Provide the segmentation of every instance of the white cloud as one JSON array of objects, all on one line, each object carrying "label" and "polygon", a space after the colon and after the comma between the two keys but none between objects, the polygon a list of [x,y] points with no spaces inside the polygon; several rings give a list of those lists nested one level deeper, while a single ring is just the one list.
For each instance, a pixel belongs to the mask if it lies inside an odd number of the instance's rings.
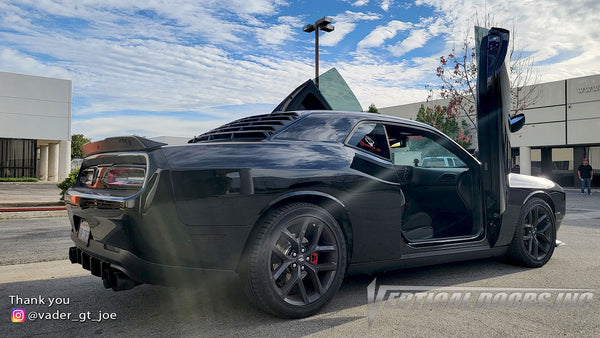
[{"label": "white cloud", "polygon": [[396,36],[397,31],[402,31],[410,29],[412,26],[412,24],[396,20],[393,20],[385,26],[378,26],[362,40],[357,44],[358,48],[366,48],[379,47],[384,44],[385,40],[390,39]]},{"label": "white cloud", "polygon": [[289,40],[296,34],[296,30],[292,26],[285,24],[280,24],[264,29],[257,29],[257,38],[259,43],[265,45],[279,45],[284,43]]},{"label": "white cloud", "polygon": [[[309,35],[301,32],[302,25],[307,22],[308,14],[293,16],[285,10],[295,2],[276,0],[201,0],[0,0],[0,70],[54,77],[72,79],[74,94],[74,133],[81,127],[97,133],[95,123],[103,123],[104,136],[127,133],[130,127],[119,123],[139,124],[140,135],[152,136],[170,134],[192,136],[238,116],[233,107],[263,103],[277,103],[296,86],[312,76],[314,51]],[[340,3],[347,8],[360,8],[361,12],[344,11],[332,12],[336,31],[320,34],[320,44],[325,47],[321,63],[322,71],[336,65],[365,108],[372,102],[381,107],[424,100],[428,96],[422,84],[435,82],[435,69],[443,50],[450,52],[453,46],[460,46],[466,30],[471,33],[474,13],[492,12],[498,25],[511,29],[514,21],[519,44],[541,64],[542,82],[598,73],[600,60],[600,2],[587,0],[566,4],[557,0],[546,0],[542,6],[527,1],[501,0],[417,0],[412,8],[407,2],[384,0],[347,0]],[[205,113],[217,122],[200,122],[180,116],[171,117],[160,114],[165,111]],[[156,112],[147,121],[128,114],[132,111]],[[403,16],[410,9],[428,17]],[[123,111],[123,119],[107,116]],[[223,105],[233,109],[215,110]],[[84,116],[93,123],[79,120]]]},{"label": "white cloud", "polygon": [[223,49],[213,46],[185,46],[173,43],[150,40],[137,40],[115,41],[95,39],[75,39],[53,36],[41,38],[33,36],[13,36],[0,33],[0,38],[35,52],[45,52],[52,58],[66,61],[62,62],[63,67],[47,66],[31,57],[24,56],[6,48],[2,53],[2,70],[73,79],[74,97],[90,103],[74,110],[73,115],[90,114],[104,111],[125,110],[160,111],[199,111],[214,106],[273,102],[277,102],[296,85],[312,75],[312,64],[298,60],[279,60],[275,57],[249,54],[243,59],[234,58]]},{"label": "white cloud", "polygon": [[110,136],[133,135],[132,134],[148,137],[166,136],[187,137],[191,138],[230,121],[215,119],[208,121],[193,121],[163,116],[145,116],[142,118],[136,115],[126,115],[117,117],[98,117],[88,118],[84,120],[73,120],[72,127],[74,133],[80,133],[93,140],[100,140]]},{"label": "white cloud", "polygon": [[279,24],[266,28],[256,28],[257,39],[260,44],[265,45],[281,45],[289,41],[293,40],[300,30],[299,29],[302,24],[299,18],[286,16],[278,17]]},{"label": "white cloud", "polygon": [[31,57],[9,48],[0,48],[0,65],[11,65],[11,71],[14,72],[30,75],[50,77],[65,79],[71,79],[72,75],[70,72],[60,67],[47,65]]},{"label": "white cloud", "polygon": [[[276,12],[278,6],[284,5],[286,1],[278,0],[230,0],[231,3],[227,3],[220,1],[217,2],[233,11],[251,14],[272,14]],[[212,3],[213,6],[217,5],[217,3]]]},{"label": "white cloud", "polygon": [[354,2],[353,1],[352,6],[357,7],[361,7],[367,5],[369,2],[369,0],[358,0]]},{"label": "white cloud", "polygon": [[[74,0],[52,1],[20,0],[15,2],[14,6],[4,5],[9,18],[11,13],[16,13],[21,21],[31,20],[36,26],[35,19],[42,19],[46,15],[88,21],[90,26],[86,28],[99,36],[109,36],[116,39],[130,37],[159,38],[163,39],[167,36],[174,36],[176,31],[180,38],[195,38],[199,36],[214,43],[229,42],[233,44],[244,42],[249,27],[235,19],[243,19],[249,23],[255,23],[253,15],[274,15],[280,7],[286,6],[286,2],[282,0],[234,0],[225,2],[214,0],[197,1],[193,0],[132,0],[128,1],[114,0],[88,0],[84,1]],[[34,8],[34,10],[18,16],[18,12],[23,10],[17,6]],[[32,15],[33,19],[23,19]]]},{"label": "white cloud", "polygon": [[355,62],[336,65],[337,68],[355,94],[365,110],[372,102],[378,107],[384,107],[422,101],[426,99],[428,94],[422,82],[435,79],[435,70],[438,60],[431,58],[417,58],[412,61],[388,62],[375,58],[371,55],[358,56]]},{"label": "white cloud", "polygon": [[551,81],[576,76],[598,74],[600,59],[600,17],[596,14],[600,12],[600,2],[591,0],[579,1],[566,3],[559,0],[547,0],[540,4],[516,0],[489,0],[484,3],[473,0],[458,1],[436,0],[417,0],[415,4],[433,7],[439,15],[444,17],[447,24],[449,50],[453,44],[460,44],[466,31],[472,32],[475,17],[478,12],[480,19],[486,12],[492,15],[494,25],[509,29],[516,38],[517,46],[526,52],[532,53],[537,62],[545,61],[553,64],[540,66],[541,81]]},{"label": "white cloud", "polygon": [[424,46],[427,41],[431,38],[431,34],[425,29],[419,29],[411,31],[408,37],[404,40],[397,44],[388,48],[391,53],[396,56],[401,56],[413,50]]},{"label": "white cloud", "polygon": [[380,15],[372,13],[366,13],[346,11],[345,13],[333,17],[333,24],[336,29],[332,32],[324,34],[322,38],[319,39],[321,46],[334,46],[344,39],[346,35],[355,30],[358,21],[371,21],[381,19]]},{"label": "white cloud", "polygon": [[382,9],[387,12],[394,1],[392,0],[382,0],[380,5],[381,9]]}]

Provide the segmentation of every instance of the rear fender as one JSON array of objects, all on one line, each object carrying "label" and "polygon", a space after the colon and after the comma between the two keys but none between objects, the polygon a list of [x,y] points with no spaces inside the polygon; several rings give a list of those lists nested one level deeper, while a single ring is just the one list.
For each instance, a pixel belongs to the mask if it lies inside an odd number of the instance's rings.
[{"label": "rear fender", "polygon": [[345,206],[340,200],[331,195],[317,191],[297,191],[280,196],[263,209],[255,225],[244,246],[243,254],[236,270],[238,271],[244,258],[247,249],[254,236],[257,226],[261,222],[268,216],[270,212],[284,205],[297,202],[304,202],[314,204],[319,206],[331,213],[341,227],[345,237],[347,249],[348,265],[351,261],[353,239],[353,232],[349,216],[346,211]]}]

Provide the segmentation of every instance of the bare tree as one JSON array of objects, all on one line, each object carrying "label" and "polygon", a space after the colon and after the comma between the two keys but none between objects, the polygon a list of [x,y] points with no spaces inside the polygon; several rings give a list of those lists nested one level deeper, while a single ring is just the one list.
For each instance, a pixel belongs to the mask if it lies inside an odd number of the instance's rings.
[{"label": "bare tree", "polygon": [[[438,90],[428,85],[429,93],[428,101],[435,98],[437,93],[442,99],[449,99],[448,109],[457,112],[461,117],[469,120],[474,128],[476,125],[475,121],[477,66],[475,48],[475,38],[467,31],[459,48],[455,48],[446,56],[440,57],[440,63],[436,70],[436,74],[442,83]],[[509,73],[511,80],[511,100],[512,110],[515,114],[538,101],[542,92],[536,84],[539,80],[539,73],[535,67],[533,57],[525,56],[521,49],[516,48],[514,23],[511,33],[511,42],[509,48]],[[492,16],[487,15],[482,17],[477,17],[474,21],[476,26],[491,27],[494,20]]]},{"label": "bare tree", "polygon": [[511,41],[509,53],[510,61],[511,98],[512,110],[516,114],[531,105],[536,103],[541,97],[541,89],[538,85],[540,81],[540,77],[539,72],[535,65],[535,59],[531,56],[525,56],[522,50],[518,46],[515,39],[516,33],[516,29],[513,22],[511,34]]}]

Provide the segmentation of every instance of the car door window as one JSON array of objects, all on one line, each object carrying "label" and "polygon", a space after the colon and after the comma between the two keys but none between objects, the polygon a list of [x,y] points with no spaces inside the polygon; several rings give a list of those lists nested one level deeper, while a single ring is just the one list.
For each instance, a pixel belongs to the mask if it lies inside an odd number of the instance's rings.
[{"label": "car door window", "polygon": [[451,151],[438,142],[435,136],[423,131],[415,129],[411,129],[394,126],[387,126],[387,133],[390,140],[391,158],[395,165],[420,167],[427,168],[447,168],[466,167],[463,161],[459,160],[457,156]]},{"label": "car door window", "polygon": [[386,135],[385,127],[381,124],[371,123],[363,123],[357,127],[348,141],[347,144],[375,155],[388,159],[390,158],[390,151],[388,141]]}]

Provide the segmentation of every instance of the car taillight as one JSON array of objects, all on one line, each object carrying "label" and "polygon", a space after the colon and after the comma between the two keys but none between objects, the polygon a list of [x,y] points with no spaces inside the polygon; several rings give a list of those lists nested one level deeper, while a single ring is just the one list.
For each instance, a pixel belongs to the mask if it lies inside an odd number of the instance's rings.
[{"label": "car taillight", "polygon": [[110,188],[139,188],[143,185],[145,178],[145,171],[143,168],[129,167],[111,167],[104,170],[101,181]]},{"label": "car taillight", "polygon": [[81,171],[80,176],[80,182],[85,185],[85,186],[90,187],[94,185],[96,170],[95,168],[88,168]]}]

